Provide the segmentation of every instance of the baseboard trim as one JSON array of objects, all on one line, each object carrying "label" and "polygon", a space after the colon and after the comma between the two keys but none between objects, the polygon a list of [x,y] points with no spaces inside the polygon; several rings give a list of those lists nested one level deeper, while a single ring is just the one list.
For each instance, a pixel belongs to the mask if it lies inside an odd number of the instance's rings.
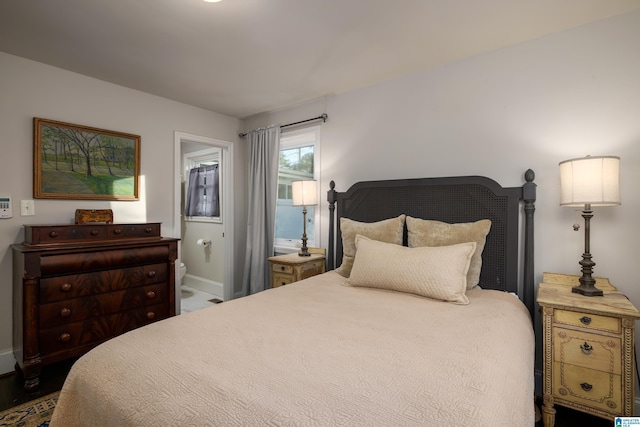
[{"label": "baseboard trim", "polygon": [[16,361],[14,357],[12,349],[7,349],[0,352],[0,375],[11,373],[15,371],[15,365]]},{"label": "baseboard trim", "polygon": [[205,292],[209,293],[222,300],[224,299],[224,287],[222,283],[210,280],[197,276],[191,275],[187,273],[183,279],[184,285]]}]

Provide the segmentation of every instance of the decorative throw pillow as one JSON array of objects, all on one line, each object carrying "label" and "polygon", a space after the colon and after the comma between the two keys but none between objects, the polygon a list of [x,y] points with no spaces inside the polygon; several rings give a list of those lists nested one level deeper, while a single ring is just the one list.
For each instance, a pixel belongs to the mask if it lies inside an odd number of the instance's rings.
[{"label": "decorative throw pillow", "polygon": [[362,236],[356,236],[357,252],[351,273],[345,284],[349,286],[376,288],[409,293],[458,304],[468,304],[469,300],[465,294],[467,286],[467,274],[472,256],[476,248],[475,241],[448,246],[411,248],[372,240]]},{"label": "decorative throw pillow", "polygon": [[341,265],[335,271],[345,277],[349,277],[356,252],[355,237],[359,234],[375,240],[402,245],[403,241],[404,222],[406,216],[403,214],[398,217],[371,223],[358,222],[347,218],[340,218],[340,223],[343,251],[343,257]]},{"label": "decorative throw pillow", "polygon": [[485,219],[470,223],[459,223],[453,224],[437,221],[414,218],[409,216],[406,218],[408,233],[408,246],[412,248],[426,246],[442,246],[468,242],[476,242],[476,249],[473,255],[467,276],[467,290],[479,284],[480,274],[482,266],[482,252],[484,248],[487,236],[491,227],[491,220]]}]

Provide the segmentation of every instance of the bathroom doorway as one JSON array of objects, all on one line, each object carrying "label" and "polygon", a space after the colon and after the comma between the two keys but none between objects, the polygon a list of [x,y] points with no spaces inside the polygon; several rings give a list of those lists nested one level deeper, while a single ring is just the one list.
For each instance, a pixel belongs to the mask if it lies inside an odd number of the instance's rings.
[{"label": "bathroom doorway", "polygon": [[[175,132],[174,201],[174,229],[178,232],[181,239],[176,267],[176,312],[181,312],[181,301],[183,294],[180,286],[184,284],[189,291],[185,292],[186,297],[203,292],[216,300],[231,300],[233,283],[233,185],[233,143],[207,137],[179,132]],[[185,201],[190,169],[196,166],[216,164],[219,168],[219,213],[212,217],[186,217],[185,212]]]}]

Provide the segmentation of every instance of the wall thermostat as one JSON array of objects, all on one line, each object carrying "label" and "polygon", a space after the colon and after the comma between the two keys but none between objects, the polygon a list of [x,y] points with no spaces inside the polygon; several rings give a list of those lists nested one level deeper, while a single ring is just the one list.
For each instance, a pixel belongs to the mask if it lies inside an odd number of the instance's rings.
[{"label": "wall thermostat", "polygon": [[0,219],[4,219],[13,217],[12,210],[12,203],[11,196],[0,196]]}]

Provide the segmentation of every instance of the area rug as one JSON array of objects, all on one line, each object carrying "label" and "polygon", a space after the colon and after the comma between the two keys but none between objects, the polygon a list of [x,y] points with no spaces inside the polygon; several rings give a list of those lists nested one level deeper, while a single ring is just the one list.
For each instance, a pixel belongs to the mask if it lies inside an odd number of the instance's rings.
[{"label": "area rug", "polygon": [[54,393],[41,397],[4,411],[0,413],[0,427],[48,427],[51,417],[59,396],[59,391]]}]

